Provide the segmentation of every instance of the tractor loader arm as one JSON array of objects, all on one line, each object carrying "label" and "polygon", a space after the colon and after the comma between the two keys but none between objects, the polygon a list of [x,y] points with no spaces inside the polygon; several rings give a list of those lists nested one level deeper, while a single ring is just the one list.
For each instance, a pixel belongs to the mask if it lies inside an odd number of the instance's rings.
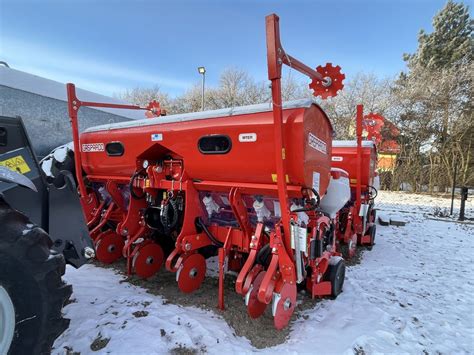
[{"label": "tractor loader arm", "polygon": [[49,234],[53,242],[52,249],[64,255],[66,262],[77,268],[86,263],[94,254],[93,244],[89,236],[79,201],[75,180],[69,171],[59,171],[64,178],[62,186],[47,183],[45,175],[41,169],[22,121],[20,117],[0,117],[0,129],[3,133],[0,142],[0,193],[13,208],[22,212]]}]

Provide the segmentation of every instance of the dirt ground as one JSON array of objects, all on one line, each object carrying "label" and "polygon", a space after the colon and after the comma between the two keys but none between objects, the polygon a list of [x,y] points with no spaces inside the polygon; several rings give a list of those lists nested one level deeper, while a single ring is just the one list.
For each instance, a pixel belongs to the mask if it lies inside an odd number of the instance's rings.
[{"label": "dirt ground", "polygon": [[[303,311],[312,308],[320,300],[316,299],[312,300],[310,295],[305,290],[298,292],[298,304],[289,326],[279,331],[274,328],[270,304],[263,315],[257,319],[251,319],[248,315],[243,297],[235,292],[235,285],[236,277],[232,275],[226,275],[225,282],[225,304],[226,308],[223,312],[217,308],[218,286],[218,279],[213,277],[206,277],[200,288],[191,294],[184,294],[179,290],[174,273],[167,272],[163,266],[159,273],[152,278],[144,280],[132,275],[124,281],[143,288],[152,294],[162,296],[167,302],[183,306],[194,306],[211,311],[220,316],[234,329],[236,336],[243,336],[250,340],[252,345],[260,349],[274,346],[285,342],[291,330],[292,325],[297,319],[304,318]],[[121,274],[125,275],[126,265],[124,260],[111,265],[107,265],[96,262],[97,266],[112,268]],[[359,248],[355,257],[345,264],[349,267],[359,263],[364,250]]]}]

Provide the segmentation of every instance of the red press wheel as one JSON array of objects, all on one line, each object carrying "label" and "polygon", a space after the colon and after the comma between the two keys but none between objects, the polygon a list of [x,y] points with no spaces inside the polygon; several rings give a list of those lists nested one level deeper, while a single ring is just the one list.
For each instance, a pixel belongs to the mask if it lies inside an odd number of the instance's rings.
[{"label": "red press wheel", "polygon": [[202,255],[198,254],[192,254],[184,260],[181,267],[178,271],[177,279],[179,288],[182,292],[186,293],[190,293],[198,289],[202,283],[205,277],[206,271],[206,260]]},{"label": "red press wheel", "polygon": [[115,232],[111,230],[103,232],[98,236],[95,244],[96,252],[96,257],[98,261],[108,264],[112,263],[117,260],[122,256],[122,249],[124,245],[123,238]]},{"label": "red press wheel", "polygon": [[281,330],[287,326],[295,309],[297,296],[297,289],[295,284],[291,285],[288,283],[283,283],[279,291],[274,299],[273,309],[274,323],[276,329]]},{"label": "red press wheel", "polygon": [[258,292],[261,284],[266,273],[265,271],[261,271],[256,277],[246,297],[246,301],[247,309],[248,313],[251,318],[255,319],[261,316],[265,311],[267,304],[263,303],[258,300]]},{"label": "red press wheel", "polygon": [[148,278],[152,276],[159,271],[163,263],[164,259],[164,254],[161,246],[155,243],[149,243],[142,246],[139,246],[138,250],[134,256],[132,262],[132,266],[134,271],[139,277],[144,278]]}]

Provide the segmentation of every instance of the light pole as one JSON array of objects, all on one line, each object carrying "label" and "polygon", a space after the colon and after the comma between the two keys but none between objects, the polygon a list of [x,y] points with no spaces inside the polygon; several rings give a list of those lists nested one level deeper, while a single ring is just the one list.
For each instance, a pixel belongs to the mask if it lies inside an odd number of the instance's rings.
[{"label": "light pole", "polygon": [[201,111],[204,111],[204,99],[205,81],[205,74],[206,70],[205,67],[201,66],[203,67],[198,67],[198,71],[202,76],[202,94],[201,107]]}]

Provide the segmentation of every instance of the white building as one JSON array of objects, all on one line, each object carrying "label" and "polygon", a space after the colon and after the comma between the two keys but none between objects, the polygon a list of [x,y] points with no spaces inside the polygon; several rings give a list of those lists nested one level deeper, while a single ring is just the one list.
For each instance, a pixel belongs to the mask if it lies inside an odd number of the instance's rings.
[{"label": "white building", "polygon": [[[41,157],[49,153],[53,148],[73,140],[67,110],[67,97],[65,84],[3,66],[0,66],[0,116],[20,116],[23,120],[37,155]],[[81,107],[79,114],[79,122],[81,130],[92,126],[123,121],[127,120],[144,118],[144,111]],[[80,100],[114,103],[125,103],[120,100],[77,88],[77,95]]]}]

